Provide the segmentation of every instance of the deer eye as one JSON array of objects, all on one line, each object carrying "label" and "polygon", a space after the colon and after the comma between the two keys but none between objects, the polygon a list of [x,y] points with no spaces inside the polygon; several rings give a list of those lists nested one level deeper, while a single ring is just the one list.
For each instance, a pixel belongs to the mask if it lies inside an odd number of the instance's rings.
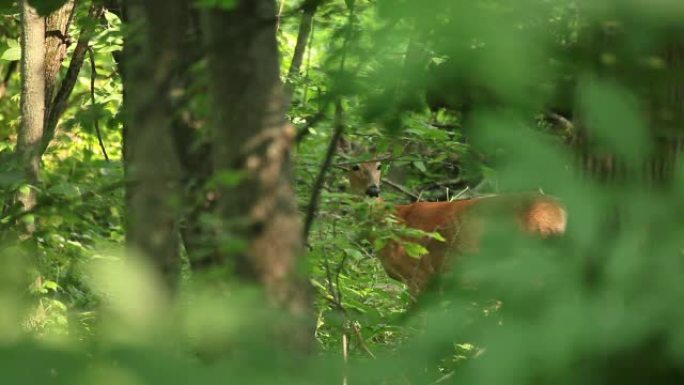
[{"label": "deer eye", "polygon": [[353,171],[358,171],[360,170],[360,166],[358,165],[353,165],[352,168]]},{"label": "deer eye", "polygon": [[379,163],[377,166],[377,170],[381,170],[382,166],[383,165]]}]

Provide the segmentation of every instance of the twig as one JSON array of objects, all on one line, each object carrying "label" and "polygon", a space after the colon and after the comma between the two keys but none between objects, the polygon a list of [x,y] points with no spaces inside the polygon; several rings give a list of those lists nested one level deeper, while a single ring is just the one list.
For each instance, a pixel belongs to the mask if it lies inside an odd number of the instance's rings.
[{"label": "twig", "polygon": [[[307,240],[317,211],[321,190],[323,186],[325,176],[332,163],[332,159],[336,151],[339,141],[342,136],[344,129],[344,112],[341,99],[338,95],[335,100],[335,106],[334,129],[326,154],[325,158],[313,187],[313,189],[307,211],[303,232],[303,238],[305,245]],[[344,36],[342,58],[339,69],[342,73],[345,68],[346,48],[351,38],[351,33],[348,33]],[[351,5],[348,21],[348,31],[352,31],[352,24],[354,20],[354,9]],[[305,4],[310,2],[309,6],[314,6],[314,10],[317,5],[320,4],[320,0],[305,1]]]},{"label": "twig", "polygon": [[546,111],[546,116],[552,120],[553,120],[560,124],[565,130],[569,131],[573,131],[575,127],[573,122],[561,115],[557,113],[552,111],[548,111],[547,113]]},{"label": "twig", "polygon": [[325,265],[324,266],[326,275],[328,290],[333,298],[332,299],[332,303],[335,309],[340,310],[344,313],[345,311],[341,303],[340,297],[338,295],[338,289],[334,286],[334,282],[338,281],[333,279],[332,272],[330,268],[330,263],[328,258],[327,253],[324,253],[324,261]]},{"label": "twig", "polygon": [[302,106],[306,108],[308,100],[309,82],[309,76],[311,65],[311,56],[312,46],[314,41],[315,31],[315,25],[314,20],[312,20],[309,40],[307,44],[306,53],[306,63],[304,79],[308,80],[304,82],[304,88],[302,94]]},{"label": "twig", "polygon": [[95,92],[95,82],[97,74],[96,69],[94,54],[94,50],[89,46],[88,48],[90,60],[91,68],[90,91],[91,103],[91,107],[93,110],[93,121],[99,145],[106,161],[109,161],[109,157],[106,150],[102,137],[101,132],[99,125],[98,117],[95,113],[96,109]]},{"label": "twig", "polygon": [[470,188],[471,187],[467,186],[465,188],[460,191],[460,192],[453,196],[452,200],[457,200],[459,198],[469,190]]},{"label": "twig", "polygon": [[458,184],[462,182],[463,182],[463,180],[460,176],[456,178],[450,179],[433,182],[427,184],[422,187],[422,190],[426,190],[435,188],[440,187]]},{"label": "twig", "polygon": [[283,12],[285,6],[286,0],[280,0],[279,3],[279,8],[277,17],[276,30],[276,34],[279,30],[280,26],[280,22]]},{"label": "twig", "polygon": [[352,329],[354,332],[359,342],[359,344],[362,348],[371,358],[376,359],[376,357],[366,344],[364,339],[358,326],[356,323],[352,323]]},{"label": "twig", "polygon": [[[346,332],[346,331],[342,333],[342,343],[343,359],[345,366],[345,368],[348,364],[348,336]],[[343,377],[343,385],[347,385],[348,381],[347,374],[345,373]]]},{"label": "twig", "polygon": [[[328,293],[322,292],[323,299],[327,300],[334,308],[341,311],[344,316],[346,321],[353,325],[354,334],[358,341],[359,346],[361,346],[362,350],[372,358],[376,359],[375,355],[366,344],[362,334],[355,322],[351,318],[347,310],[343,306],[335,297],[339,291],[332,289],[333,291],[328,295],[324,295]],[[331,291],[330,281],[328,281],[328,290]],[[325,272],[329,272],[328,268]]]},{"label": "twig", "polygon": [[363,163],[378,162],[392,161],[401,160],[412,160],[414,159],[418,160],[419,158],[413,155],[391,156],[382,156],[369,159],[341,162],[336,163],[332,166],[337,167],[341,167],[350,166]]},{"label": "twig", "polygon": [[[340,285],[339,277],[344,268],[347,260],[348,254],[344,253],[343,258],[335,270],[335,276],[333,277],[329,261],[326,253],[324,259],[328,290],[332,298],[324,297],[330,302],[334,309],[339,310],[344,316],[347,322],[351,327],[358,342],[364,352],[374,359],[376,359],[376,357],[367,345],[356,323],[351,318],[347,310],[342,303],[342,295],[339,289]],[[346,337],[346,332],[343,332],[343,341]],[[348,355],[345,352],[345,357]]]},{"label": "twig", "polygon": [[460,125],[454,124],[448,124],[433,122],[428,122],[430,123],[426,123],[430,126],[441,129],[455,129],[460,127]]},{"label": "twig", "polygon": [[418,201],[420,197],[416,194],[409,190],[405,187],[391,180],[384,178],[382,178],[383,183],[387,184],[391,187],[413,199],[416,201]]},{"label": "twig", "polygon": [[325,176],[332,163],[332,159],[336,151],[338,143],[344,131],[343,112],[341,103],[339,100],[336,105],[335,116],[335,126],[333,134],[327,149],[326,156],[315,181],[314,184],[306,214],[303,232],[303,238],[305,243],[308,238],[317,210],[321,191],[324,182]]},{"label": "twig", "polygon": [[449,379],[455,375],[455,372],[453,371],[451,372],[450,372],[441,377],[431,384],[431,385],[435,385],[443,382]]},{"label": "twig", "polygon": [[343,270],[348,258],[348,254],[347,253],[343,253],[343,257],[338,266],[335,273],[335,286],[337,289],[337,299],[339,303],[339,308],[342,309],[345,314],[347,314],[347,313],[342,304],[342,300],[343,300],[341,291],[339,289],[341,285],[340,284],[340,276]]}]

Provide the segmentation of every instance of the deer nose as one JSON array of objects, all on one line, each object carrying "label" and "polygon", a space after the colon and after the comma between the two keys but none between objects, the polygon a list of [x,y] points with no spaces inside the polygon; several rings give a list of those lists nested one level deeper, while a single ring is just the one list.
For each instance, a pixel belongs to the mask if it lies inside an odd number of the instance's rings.
[{"label": "deer nose", "polygon": [[378,186],[374,185],[371,185],[366,191],[366,195],[370,197],[378,197],[380,193],[380,190]]}]

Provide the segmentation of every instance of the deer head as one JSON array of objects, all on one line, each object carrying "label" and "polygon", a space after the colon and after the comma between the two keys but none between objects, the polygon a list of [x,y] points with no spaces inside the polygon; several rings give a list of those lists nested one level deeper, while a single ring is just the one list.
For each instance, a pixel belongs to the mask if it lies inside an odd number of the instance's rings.
[{"label": "deer head", "polygon": [[[382,163],[376,159],[371,161],[356,163],[350,165],[348,169],[348,176],[352,192],[361,196],[363,195],[375,198],[379,197],[380,193]],[[362,149],[348,141],[342,136],[338,147],[342,153],[352,156],[357,156],[365,152],[375,153],[375,149],[366,150]]]}]

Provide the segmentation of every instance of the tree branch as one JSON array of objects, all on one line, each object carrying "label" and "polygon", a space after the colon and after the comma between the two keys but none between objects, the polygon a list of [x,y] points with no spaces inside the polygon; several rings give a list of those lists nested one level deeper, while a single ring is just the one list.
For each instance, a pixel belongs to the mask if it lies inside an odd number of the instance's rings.
[{"label": "tree branch", "polygon": [[327,149],[326,156],[315,181],[307,210],[303,231],[303,237],[304,243],[306,243],[318,208],[321,189],[322,189],[326,173],[331,166],[333,157],[336,151],[338,143],[344,131],[343,112],[341,101],[338,100],[336,104],[335,113],[335,126],[332,137]]},{"label": "tree branch", "polygon": [[391,187],[416,201],[420,200],[419,199],[419,195],[416,194],[405,187],[397,183],[383,177],[382,181]]},{"label": "tree branch", "polygon": [[95,102],[95,82],[97,74],[95,62],[94,53],[92,47],[88,47],[89,54],[91,67],[91,75],[90,84],[91,88],[90,92],[91,102],[91,107],[93,110],[93,121],[99,145],[106,161],[110,160],[105,147],[101,133],[98,117],[95,113],[96,100]]},{"label": "tree branch", "polygon": [[[90,29],[83,28],[81,32],[65,76],[55,97],[50,107],[40,149],[40,154],[43,154],[54,137],[57,124],[67,107],[68,101],[77,81],[81,69],[85,59],[85,55],[88,49],[89,43],[94,31]],[[96,19],[102,16],[104,9],[101,5],[92,4],[89,13],[89,17]]]}]

